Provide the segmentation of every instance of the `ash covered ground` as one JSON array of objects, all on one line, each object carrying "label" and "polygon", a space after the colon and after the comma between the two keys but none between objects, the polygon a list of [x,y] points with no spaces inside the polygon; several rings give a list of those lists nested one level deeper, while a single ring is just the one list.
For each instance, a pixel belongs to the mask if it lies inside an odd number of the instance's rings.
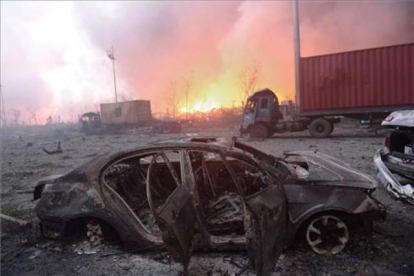
[{"label": "ash covered ground", "polygon": [[[77,131],[75,126],[50,126],[34,127],[4,128],[2,134],[1,209],[2,213],[16,218],[36,222],[32,210],[36,203],[32,201],[33,187],[37,180],[48,175],[65,173],[98,155],[109,151],[144,145],[150,142],[188,135],[197,135],[232,136],[237,135],[237,128],[209,130],[189,129],[178,135],[166,134],[160,135],[131,132],[126,134],[85,136]],[[162,251],[135,252],[131,249],[125,250],[114,244],[104,244],[99,252],[79,255],[74,249],[82,240],[52,241],[41,238],[37,228],[31,225],[21,226],[2,220],[1,229],[1,275],[182,275],[182,266],[169,262],[168,252]],[[414,268],[414,239],[412,238],[414,226],[413,206],[395,200],[380,186],[373,195],[387,207],[387,221],[377,227],[371,236],[358,235],[353,237],[344,251],[337,255],[328,257],[316,254],[300,241],[285,249],[275,268],[273,275],[373,275],[368,273],[374,269],[379,275],[412,275]],[[334,156],[371,175],[376,173],[372,158],[376,150],[383,145],[384,135],[375,135],[367,130],[347,125],[339,125],[329,139],[312,139],[307,132],[282,134],[265,140],[242,139],[246,142],[266,152],[277,155],[290,150],[316,150]],[[188,270],[190,275],[252,275],[245,252],[195,252]],[[54,155],[47,155],[42,149],[54,150],[60,140],[63,153]]]}]

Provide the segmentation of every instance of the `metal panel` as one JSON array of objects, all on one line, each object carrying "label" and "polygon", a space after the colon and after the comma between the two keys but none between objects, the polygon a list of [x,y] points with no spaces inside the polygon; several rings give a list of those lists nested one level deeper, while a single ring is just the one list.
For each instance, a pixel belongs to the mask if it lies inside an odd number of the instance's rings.
[{"label": "metal panel", "polygon": [[414,109],[414,43],[362,50],[319,56],[301,58],[300,74],[301,102],[300,111],[306,113],[318,111],[332,113],[339,113],[343,111],[349,113],[372,109],[377,111],[392,109]]},{"label": "metal panel", "polygon": [[147,122],[152,119],[151,112],[150,101],[142,100],[138,100],[136,101],[132,101],[115,103],[101,104],[101,120],[104,125],[110,125],[133,124],[138,124],[142,123]]}]

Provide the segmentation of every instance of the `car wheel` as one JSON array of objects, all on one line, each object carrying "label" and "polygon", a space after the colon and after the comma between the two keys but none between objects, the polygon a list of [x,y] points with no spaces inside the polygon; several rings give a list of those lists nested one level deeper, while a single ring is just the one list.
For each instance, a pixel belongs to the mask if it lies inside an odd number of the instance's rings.
[{"label": "car wheel", "polygon": [[344,249],[346,245],[349,240],[349,232],[348,227],[345,222],[341,219],[335,216],[331,215],[322,215],[311,221],[307,227],[306,232],[306,240],[308,244],[312,249],[315,253],[326,255],[331,255],[336,254],[340,252]]},{"label": "car wheel", "polygon": [[309,127],[311,136],[317,138],[325,138],[329,136],[333,131],[333,126],[331,122],[323,118],[321,118],[314,120]]},{"label": "car wheel", "polygon": [[259,125],[254,125],[250,128],[249,133],[251,138],[266,138],[269,136],[269,132],[265,125],[257,124]]}]

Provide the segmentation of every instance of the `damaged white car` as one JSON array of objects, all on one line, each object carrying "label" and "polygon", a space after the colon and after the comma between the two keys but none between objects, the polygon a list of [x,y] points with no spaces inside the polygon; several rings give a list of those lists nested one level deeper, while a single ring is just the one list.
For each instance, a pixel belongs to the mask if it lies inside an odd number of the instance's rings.
[{"label": "damaged white car", "polygon": [[382,125],[385,126],[395,128],[395,131],[387,135],[384,148],[377,151],[374,157],[374,162],[379,172],[377,176],[378,180],[383,184],[385,188],[397,198],[402,199],[414,205],[414,110],[408,110],[406,111],[397,111],[392,113],[383,121]]}]

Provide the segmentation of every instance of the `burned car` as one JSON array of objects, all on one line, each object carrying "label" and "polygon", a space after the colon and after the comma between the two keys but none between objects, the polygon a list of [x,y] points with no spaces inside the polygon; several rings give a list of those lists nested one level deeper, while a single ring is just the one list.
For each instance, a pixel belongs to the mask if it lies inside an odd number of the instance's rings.
[{"label": "burned car", "polygon": [[385,208],[370,195],[376,189],[376,181],[335,158],[315,152],[290,152],[281,159],[262,152],[234,138],[230,140],[215,138],[190,138],[163,142],[112,154],[107,154],[96,158],[67,174],[42,180],[35,186],[34,199],[40,199],[34,211],[40,219],[44,236],[52,238],[64,237],[74,227],[92,220],[113,229],[124,242],[132,242],[144,247],[151,245],[165,245],[173,259],[187,268],[193,249],[240,250],[245,248],[258,275],[270,274],[286,242],[294,239],[297,233],[301,233],[314,251],[321,254],[336,254],[346,246],[352,230],[361,226],[369,226],[372,221],[385,218]]},{"label": "burned car", "polygon": [[379,172],[378,173],[377,177],[387,190],[397,198],[404,200],[409,203],[414,204],[414,111],[406,110],[408,111],[397,111],[392,113],[383,121],[382,125],[394,129],[393,131],[386,136],[384,148],[378,150],[374,157],[374,162]]}]

